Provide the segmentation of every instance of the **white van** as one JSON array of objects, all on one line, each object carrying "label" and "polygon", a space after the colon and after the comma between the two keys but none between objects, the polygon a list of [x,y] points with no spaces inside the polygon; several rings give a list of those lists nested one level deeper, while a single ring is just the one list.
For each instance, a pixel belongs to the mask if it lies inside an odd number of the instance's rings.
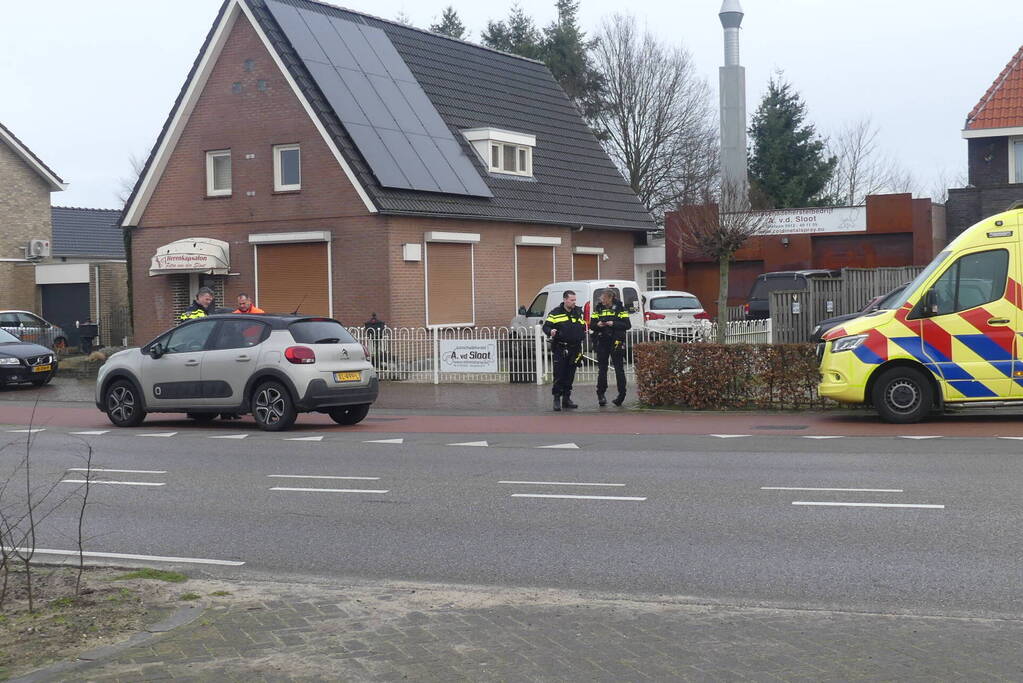
[{"label": "white van", "polygon": [[549,284],[542,288],[528,307],[522,306],[509,325],[513,333],[522,336],[530,336],[535,325],[542,324],[549,312],[563,302],[563,295],[566,290],[574,291],[577,296],[577,305],[582,307],[587,322],[603,290],[609,287],[616,288],[626,308],[630,313],[630,318],[633,328],[643,328],[643,313],[639,287],[635,281],[600,279],[558,282]]}]

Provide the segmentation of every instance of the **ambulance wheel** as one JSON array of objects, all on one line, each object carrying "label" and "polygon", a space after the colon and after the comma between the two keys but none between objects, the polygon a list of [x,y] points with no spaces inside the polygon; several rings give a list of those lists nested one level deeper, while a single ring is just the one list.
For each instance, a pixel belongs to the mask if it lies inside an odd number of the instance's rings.
[{"label": "ambulance wheel", "polygon": [[921,371],[908,367],[896,367],[883,372],[877,379],[872,389],[872,401],[880,416],[886,422],[903,424],[918,422],[930,411],[933,405],[933,393],[931,385],[926,376]]}]

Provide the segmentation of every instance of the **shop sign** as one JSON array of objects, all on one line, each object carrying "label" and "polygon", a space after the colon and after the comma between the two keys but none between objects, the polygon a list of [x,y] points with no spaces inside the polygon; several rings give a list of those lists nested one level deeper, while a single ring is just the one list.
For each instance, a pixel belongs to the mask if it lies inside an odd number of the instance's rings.
[{"label": "shop sign", "polygon": [[440,340],[440,372],[498,373],[497,339],[482,339],[480,340]]}]

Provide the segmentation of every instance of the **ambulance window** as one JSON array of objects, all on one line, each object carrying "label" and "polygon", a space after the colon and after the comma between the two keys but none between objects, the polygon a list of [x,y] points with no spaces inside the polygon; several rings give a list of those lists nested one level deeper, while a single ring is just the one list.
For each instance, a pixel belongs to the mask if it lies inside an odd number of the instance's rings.
[{"label": "ambulance window", "polygon": [[937,315],[955,313],[997,300],[1003,296],[1007,280],[1008,254],[1007,250],[992,250],[965,255],[953,263],[932,287]]}]

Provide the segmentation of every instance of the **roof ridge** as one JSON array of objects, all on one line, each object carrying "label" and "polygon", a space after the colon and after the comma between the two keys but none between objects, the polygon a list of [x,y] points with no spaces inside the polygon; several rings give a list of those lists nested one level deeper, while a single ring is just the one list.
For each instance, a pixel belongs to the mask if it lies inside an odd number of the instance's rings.
[{"label": "roof ridge", "polygon": [[999,74],[980,100],[967,116],[965,128],[969,129],[970,125],[982,112],[1000,90],[1008,78],[1023,61],[1023,46],[1021,46]]},{"label": "roof ridge", "polygon": [[53,209],[63,209],[83,211],[99,211],[120,213],[124,210],[122,209],[92,208],[92,207],[63,206],[58,206],[54,205],[50,207]]},{"label": "roof ridge", "polygon": [[397,21],[384,18],[320,0],[302,0],[309,3],[340,10],[395,26],[411,30],[491,52],[529,62],[546,66],[545,62],[535,59],[485,46],[466,40],[456,38],[424,29]]},{"label": "roof ridge", "polygon": [[20,146],[33,160],[61,184],[66,183],[61,177],[30,149],[25,142],[19,139],[15,133],[0,122],[0,132],[4,133],[12,139],[16,145]]}]

